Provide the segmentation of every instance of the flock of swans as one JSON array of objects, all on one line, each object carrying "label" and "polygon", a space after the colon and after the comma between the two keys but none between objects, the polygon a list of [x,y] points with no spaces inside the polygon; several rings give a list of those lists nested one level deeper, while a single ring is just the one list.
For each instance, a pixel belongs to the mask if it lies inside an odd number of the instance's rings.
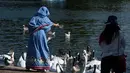
[{"label": "flock of swans", "polygon": [[[70,66],[68,67],[71,67],[68,69],[71,69],[67,71],[70,71],[72,73],[78,73],[80,70],[80,73],[81,73],[81,69],[83,70],[82,73],[100,73],[101,67],[101,61],[95,58],[94,56],[94,52],[93,50],[91,51],[89,50],[89,51],[85,49],[85,50],[82,51],[82,53],[76,53],[76,55],[70,55],[71,52],[69,50],[69,53],[67,53],[61,56],[53,55],[52,54],[49,62],[50,64],[51,69],[50,67],[50,72],[52,72],[61,73],[66,72],[66,67]],[[0,55],[0,66],[6,66],[14,64],[14,52],[12,51],[10,52],[9,53]],[[27,53],[25,52],[23,52],[21,56],[20,56],[16,66],[25,68],[26,66],[26,57]],[[87,48],[89,49],[91,48]]]}]

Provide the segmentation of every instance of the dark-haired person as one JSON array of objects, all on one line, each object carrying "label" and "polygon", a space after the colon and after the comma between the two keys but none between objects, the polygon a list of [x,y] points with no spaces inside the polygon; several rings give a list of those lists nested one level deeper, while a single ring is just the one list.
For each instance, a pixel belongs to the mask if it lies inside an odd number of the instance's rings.
[{"label": "dark-haired person", "polygon": [[102,53],[101,68],[101,73],[110,73],[111,70],[115,72],[116,73],[123,73],[125,70],[125,65],[126,67],[125,63],[124,66],[121,66],[119,58],[119,56],[124,56],[125,45],[125,41],[123,33],[121,33],[120,28],[118,25],[117,21],[117,17],[113,15],[111,15],[110,17],[109,15],[107,22],[104,24],[106,24],[105,28],[100,35],[99,40],[99,44],[101,48]]}]

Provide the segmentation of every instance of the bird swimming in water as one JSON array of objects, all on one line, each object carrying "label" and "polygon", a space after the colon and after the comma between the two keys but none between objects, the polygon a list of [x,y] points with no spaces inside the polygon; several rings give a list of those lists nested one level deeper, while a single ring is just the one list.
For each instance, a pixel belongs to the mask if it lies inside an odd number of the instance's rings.
[{"label": "bird swimming in water", "polygon": [[51,30],[48,34],[48,38],[47,39],[48,41],[52,39],[53,38],[55,38],[55,32],[51,32]]},{"label": "bird swimming in water", "polygon": [[71,36],[70,32],[71,34],[70,30],[68,33],[65,33],[65,40],[66,42],[70,42],[70,38]]},{"label": "bird swimming in water", "polygon": [[23,35],[25,35],[25,33],[29,32],[29,30],[27,26],[28,25],[23,25]]}]

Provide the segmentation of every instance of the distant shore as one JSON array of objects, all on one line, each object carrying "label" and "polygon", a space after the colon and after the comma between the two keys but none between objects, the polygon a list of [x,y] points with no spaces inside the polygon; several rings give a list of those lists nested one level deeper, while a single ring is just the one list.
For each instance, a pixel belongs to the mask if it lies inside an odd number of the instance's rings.
[{"label": "distant shore", "polygon": [[42,1],[0,1],[0,3],[21,3],[26,4],[27,2],[27,4],[40,3]]},{"label": "distant shore", "polygon": [[42,4],[42,2],[40,1],[0,1],[0,7],[9,6],[38,6]]}]

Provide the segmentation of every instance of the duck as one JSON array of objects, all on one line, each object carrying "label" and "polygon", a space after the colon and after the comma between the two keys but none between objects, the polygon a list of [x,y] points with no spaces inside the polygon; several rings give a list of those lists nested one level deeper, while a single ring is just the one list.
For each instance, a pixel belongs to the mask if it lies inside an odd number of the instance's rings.
[{"label": "duck", "polygon": [[27,53],[26,52],[22,52],[22,54],[19,59],[17,63],[18,68],[19,67],[21,67],[25,68],[26,66],[26,59]]}]

